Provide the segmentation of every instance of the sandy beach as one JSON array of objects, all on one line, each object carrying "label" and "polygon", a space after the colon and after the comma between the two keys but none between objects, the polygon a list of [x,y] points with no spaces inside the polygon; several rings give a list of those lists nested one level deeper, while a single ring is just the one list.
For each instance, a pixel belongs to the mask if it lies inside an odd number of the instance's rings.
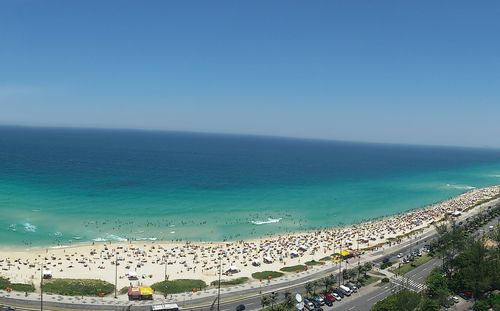
[{"label": "sandy beach", "polygon": [[[342,249],[363,250],[389,242],[397,244],[398,238],[418,230],[429,231],[434,223],[442,221],[453,213],[471,215],[480,211],[476,206],[480,203],[500,196],[500,185],[486,188],[475,189],[449,200],[420,209],[397,215],[346,227],[279,235],[254,240],[223,242],[184,242],[180,243],[156,241],[100,242],[56,248],[35,248],[31,249],[5,248],[0,249],[0,276],[11,278],[11,282],[33,283],[37,286],[40,279],[40,270],[42,265],[51,270],[54,278],[86,278],[101,279],[113,283],[115,278],[115,259],[118,259],[118,288],[133,285],[148,285],[165,279],[165,272],[169,279],[202,279],[208,284],[218,279],[219,257],[222,261],[223,280],[240,277],[251,277],[252,273],[267,270],[279,271],[280,268],[301,264],[311,260],[319,260]],[[138,274],[138,280],[129,280],[127,274],[132,271]],[[165,269],[165,261],[169,262]]]}]

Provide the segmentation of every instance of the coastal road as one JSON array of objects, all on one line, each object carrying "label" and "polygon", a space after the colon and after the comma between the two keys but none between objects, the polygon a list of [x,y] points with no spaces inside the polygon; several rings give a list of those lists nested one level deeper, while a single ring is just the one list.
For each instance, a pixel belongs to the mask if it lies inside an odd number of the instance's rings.
[{"label": "coastal road", "polygon": [[[261,296],[260,292],[265,295],[275,291],[282,293],[286,291],[293,293],[301,293],[305,292],[304,285],[308,282],[320,279],[332,273],[336,275],[339,269],[338,265],[316,272],[312,272],[308,275],[282,283],[272,283],[267,286],[264,282],[262,287],[258,287],[225,293],[221,295],[220,311],[231,311],[235,310],[237,305],[244,304],[248,310],[256,310],[260,309]],[[405,254],[422,247],[436,237],[436,230],[432,230],[422,235],[405,241],[397,245],[370,253],[362,256],[362,262],[370,261],[376,264],[380,264],[384,258],[388,258],[399,261],[396,254],[401,253]],[[334,308],[341,310],[369,310],[369,306],[373,305],[375,302],[388,296],[392,292],[388,285],[380,287],[367,289],[363,288],[357,293],[341,302],[334,303]],[[423,283],[423,281],[433,267],[439,265],[439,260],[433,259],[425,264],[414,269],[405,275],[413,282],[418,283]],[[176,302],[185,310],[209,310],[215,297],[194,299],[186,302]],[[0,301],[0,307],[3,303],[16,304],[20,307],[16,310],[40,310],[33,304],[27,304],[25,300],[7,301]],[[108,309],[103,306],[96,308],[87,305],[79,310],[118,310],[115,306]],[[151,309],[147,306],[133,306],[128,310],[132,311],[145,311]],[[54,308],[48,304],[43,309],[57,311],[70,309],[59,306]],[[498,223],[499,218],[491,221],[480,229],[484,233],[490,225]],[[357,259],[350,259],[349,269],[356,266],[358,261]],[[71,309],[75,310],[79,305],[73,305]],[[346,267],[343,263],[342,269]],[[122,310],[127,310],[125,306]]]}]

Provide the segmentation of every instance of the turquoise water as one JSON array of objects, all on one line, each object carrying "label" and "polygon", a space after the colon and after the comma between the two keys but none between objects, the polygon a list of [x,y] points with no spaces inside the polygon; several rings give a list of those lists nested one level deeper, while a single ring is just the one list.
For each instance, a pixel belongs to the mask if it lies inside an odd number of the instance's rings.
[{"label": "turquoise water", "polygon": [[447,199],[473,188],[500,184],[500,150],[385,145],[223,135],[212,135],[166,132],[95,130],[6,127],[0,127],[0,241],[2,245],[54,245],[96,240],[145,239],[206,241],[255,237],[267,234],[342,225],[398,213]]}]

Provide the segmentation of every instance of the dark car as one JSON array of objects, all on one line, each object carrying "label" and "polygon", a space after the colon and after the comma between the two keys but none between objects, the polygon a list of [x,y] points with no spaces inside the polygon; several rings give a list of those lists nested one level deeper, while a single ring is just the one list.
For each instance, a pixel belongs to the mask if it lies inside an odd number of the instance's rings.
[{"label": "dark car", "polygon": [[344,294],[339,288],[334,288],[336,289],[331,290],[340,296],[342,298],[344,298],[345,295]]},{"label": "dark car", "polygon": [[244,304],[241,304],[236,307],[236,311],[244,311],[246,308]]},{"label": "dark car", "polygon": [[304,299],[304,307],[308,310],[313,310],[315,307],[314,303],[308,299],[306,299],[308,298]]},{"label": "dark car", "polygon": [[321,306],[325,305],[325,302],[323,298],[319,296],[316,296],[312,298],[313,301],[317,303],[317,305]]}]

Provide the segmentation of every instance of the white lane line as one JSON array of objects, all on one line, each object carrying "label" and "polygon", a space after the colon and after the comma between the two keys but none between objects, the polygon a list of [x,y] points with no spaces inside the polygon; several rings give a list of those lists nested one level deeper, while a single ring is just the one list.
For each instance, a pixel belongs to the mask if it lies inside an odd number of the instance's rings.
[{"label": "white lane line", "polygon": [[379,296],[388,292],[388,290],[387,290],[385,291],[384,291],[366,300],[367,301],[373,300],[374,299]]}]

